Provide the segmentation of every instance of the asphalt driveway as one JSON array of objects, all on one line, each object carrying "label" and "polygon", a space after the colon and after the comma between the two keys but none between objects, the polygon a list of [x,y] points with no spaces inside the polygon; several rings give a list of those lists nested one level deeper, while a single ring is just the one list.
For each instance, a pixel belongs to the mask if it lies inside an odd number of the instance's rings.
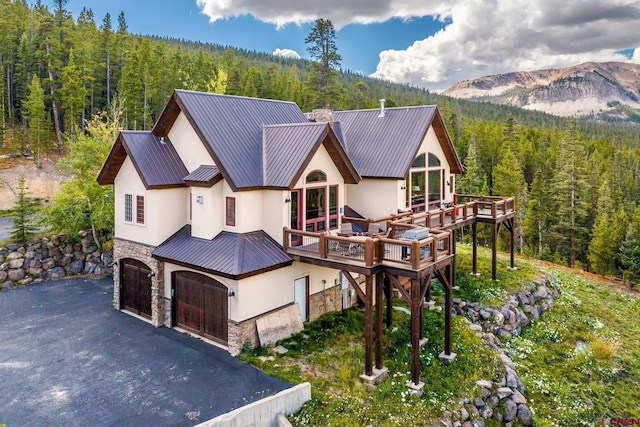
[{"label": "asphalt driveway", "polygon": [[185,426],[197,424],[251,402],[285,389],[291,385],[270,377],[249,365],[232,357],[225,351],[171,329],[157,328],[113,309],[111,305],[113,283],[111,279],[93,280],[77,279],[29,286],[0,292],[0,423],[8,427],[27,426]]}]

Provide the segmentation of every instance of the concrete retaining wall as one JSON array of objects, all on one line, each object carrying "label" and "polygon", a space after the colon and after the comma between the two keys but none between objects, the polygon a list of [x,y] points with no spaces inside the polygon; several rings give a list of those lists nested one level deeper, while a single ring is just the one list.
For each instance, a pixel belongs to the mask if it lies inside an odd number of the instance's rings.
[{"label": "concrete retaining wall", "polygon": [[298,385],[272,396],[257,401],[205,422],[198,425],[198,427],[277,427],[285,424],[279,414],[284,413],[289,414],[297,412],[307,401],[311,399],[311,384],[307,382]]}]

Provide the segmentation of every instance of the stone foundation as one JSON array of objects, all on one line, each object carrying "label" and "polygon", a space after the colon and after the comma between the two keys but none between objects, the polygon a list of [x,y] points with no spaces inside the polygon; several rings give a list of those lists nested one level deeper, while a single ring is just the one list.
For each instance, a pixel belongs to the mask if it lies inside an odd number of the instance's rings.
[{"label": "stone foundation", "polygon": [[114,260],[118,262],[114,266],[113,276],[114,284],[114,306],[120,310],[120,260],[124,258],[128,258],[137,260],[145,264],[149,267],[153,274],[151,278],[152,308],[152,315],[151,322],[155,328],[166,324],[166,314],[164,305],[164,264],[151,257],[151,253],[155,247],[142,244],[126,240],[114,238]]},{"label": "stone foundation", "polygon": [[332,311],[342,310],[343,304],[343,293],[340,285],[337,285],[315,294],[309,296],[309,320],[311,321],[315,320],[323,314]]}]

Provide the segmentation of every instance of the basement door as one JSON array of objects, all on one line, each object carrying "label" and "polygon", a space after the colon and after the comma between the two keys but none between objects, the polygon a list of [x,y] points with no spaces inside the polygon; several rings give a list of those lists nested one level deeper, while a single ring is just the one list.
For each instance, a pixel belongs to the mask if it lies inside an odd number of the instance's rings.
[{"label": "basement door", "polygon": [[151,269],[145,264],[139,261],[132,259],[120,259],[121,268],[120,285],[120,308],[146,318],[151,319],[152,313],[151,278]]},{"label": "basement door", "polygon": [[309,292],[309,276],[304,276],[306,277],[299,278],[294,281],[294,303],[298,304],[300,308],[301,316],[304,323],[309,320],[308,314]]},{"label": "basement door", "polygon": [[173,302],[174,325],[193,333],[227,346],[228,338],[228,290],[224,285],[209,277],[195,272],[173,272],[172,279],[174,289]]}]

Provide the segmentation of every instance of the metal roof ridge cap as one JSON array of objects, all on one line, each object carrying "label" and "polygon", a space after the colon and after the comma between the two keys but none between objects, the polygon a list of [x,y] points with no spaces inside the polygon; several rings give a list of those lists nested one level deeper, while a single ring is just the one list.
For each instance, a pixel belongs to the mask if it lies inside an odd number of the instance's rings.
[{"label": "metal roof ridge cap", "polygon": [[270,124],[263,124],[263,131],[267,128],[289,127],[306,126],[316,126],[320,125],[321,126],[326,124],[329,122],[296,122],[292,123]]},{"label": "metal roof ridge cap", "polygon": [[278,100],[255,97],[251,97],[238,95],[222,94],[214,93],[183,89],[175,89],[174,92],[185,93],[190,94],[194,94],[213,97],[230,98],[242,99],[260,101],[278,103],[298,105],[292,101]]}]

